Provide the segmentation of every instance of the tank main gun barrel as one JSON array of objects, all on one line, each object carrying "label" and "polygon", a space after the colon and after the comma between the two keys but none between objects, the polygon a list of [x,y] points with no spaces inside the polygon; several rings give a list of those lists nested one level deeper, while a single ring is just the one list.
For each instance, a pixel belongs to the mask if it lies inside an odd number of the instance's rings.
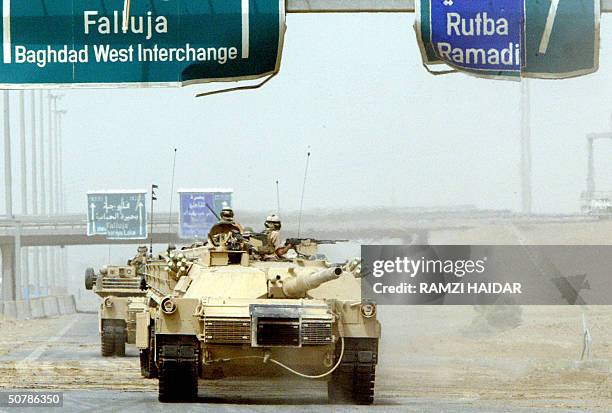
[{"label": "tank main gun barrel", "polygon": [[314,273],[306,274],[302,274],[284,281],[282,289],[285,295],[290,298],[301,298],[305,296],[308,291],[317,287],[326,282],[339,278],[343,271],[342,267],[331,267]]}]

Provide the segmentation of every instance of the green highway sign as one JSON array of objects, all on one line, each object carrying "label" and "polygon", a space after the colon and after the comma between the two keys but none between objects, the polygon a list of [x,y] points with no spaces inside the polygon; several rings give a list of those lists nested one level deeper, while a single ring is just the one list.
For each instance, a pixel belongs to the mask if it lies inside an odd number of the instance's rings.
[{"label": "green highway sign", "polygon": [[87,194],[87,236],[100,235],[105,235],[107,239],[147,239],[147,221],[145,197],[147,191],[141,190],[114,190],[110,191],[89,191]]},{"label": "green highway sign", "polygon": [[415,27],[424,65],[445,64],[457,70],[485,77],[502,77],[509,78],[530,77],[559,79],[592,73],[598,70],[599,43],[600,0],[474,0],[415,0],[416,16]]},{"label": "green highway sign", "polygon": [[599,64],[599,44],[600,0],[525,0],[525,18],[524,63],[522,71],[522,76],[545,78],[559,78],[577,76],[596,72]]},{"label": "green highway sign", "polygon": [[5,88],[20,88],[44,85],[55,86],[173,86],[207,82],[253,79],[273,74],[279,71],[285,26],[285,0],[139,0],[128,2],[121,0],[61,0],[29,2],[10,0],[2,0],[3,9],[2,30],[2,64],[0,68],[0,85]]}]

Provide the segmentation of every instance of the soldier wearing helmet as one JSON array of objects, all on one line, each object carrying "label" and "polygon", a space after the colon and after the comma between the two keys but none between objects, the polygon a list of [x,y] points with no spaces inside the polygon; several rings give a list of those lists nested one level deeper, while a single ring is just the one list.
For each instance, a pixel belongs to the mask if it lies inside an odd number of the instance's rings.
[{"label": "soldier wearing helmet", "polygon": [[140,245],[137,249],[137,253],[134,258],[128,260],[128,265],[136,266],[137,270],[136,269],[137,273],[143,273],[145,269],[144,265],[145,266],[147,261],[148,249],[146,245]]},{"label": "soldier wearing helmet", "polygon": [[267,234],[269,251],[274,251],[274,256],[280,258],[283,256],[294,246],[290,245],[282,245],[280,232],[281,226],[281,221],[279,217],[274,214],[270,214],[266,219],[264,223],[265,228],[263,232]]},{"label": "soldier wearing helmet", "polygon": [[234,217],[234,212],[232,208],[226,205],[222,209],[219,215],[220,221],[222,223],[228,223],[233,224],[237,227],[238,227],[241,233],[244,232],[243,229],[242,225],[237,222]]}]

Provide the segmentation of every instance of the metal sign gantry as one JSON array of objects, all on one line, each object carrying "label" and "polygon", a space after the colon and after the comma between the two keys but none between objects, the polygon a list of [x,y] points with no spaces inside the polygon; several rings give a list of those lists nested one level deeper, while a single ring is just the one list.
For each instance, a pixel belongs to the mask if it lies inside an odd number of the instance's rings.
[{"label": "metal sign gantry", "polygon": [[[292,13],[322,13],[345,12],[353,13],[358,12],[397,12],[412,13],[415,9],[415,0],[287,0],[287,12]],[[608,13],[612,12],[612,0],[602,0],[601,5],[601,12]]]}]

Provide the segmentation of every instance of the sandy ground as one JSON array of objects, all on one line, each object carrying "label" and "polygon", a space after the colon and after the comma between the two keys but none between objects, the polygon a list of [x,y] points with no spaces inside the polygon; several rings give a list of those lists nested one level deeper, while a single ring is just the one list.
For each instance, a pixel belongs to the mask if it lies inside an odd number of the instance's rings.
[{"label": "sandy ground", "polygon": [[[609,378],[609,362],[612,358],[612,307],[600,306],[590,308],[551,306],[511,307],[501,316],[490,313],[492,306],[484,316],[467,306],[380,307],[383,332],[376,390],[378,400],[392,401],[396,398],[448,399],[471,403],[494,402],[505,406],[612,411],[612,384]],[[48,319],[20,321],[0,321],[0,388],[59,389],[111,389],[157,391],[157,381],[140,378],[136,349],[130,347],[126,358],[102,358],[99,354],[96,314],[79,314]],[[582,320],[584,313],[593,337],[593,360],[579,362],[582,348]],[[300,382],[294,385],[282,379],[275,384],[275,393],[282,394],[283,389],[323,390],[322,383]],[[199,386],[212,394],[230,394],[236,387],[236,381],[224,380]],[[261,382],[241,383],[236,397],[242,397],[251,391],[257,395]]]},{"label": "sandy ground", "polygon": [[[448,397],[481,400],[503,400],[510,404],[525,406],[575,407],[589,409],[612,410],[612,384],[609,379],[609,361],[612,356],[612,308],[602,306],[589,308],[552,306],[512,307],[509,312],[522,310],[521,325],[512,329],[502,321],[492,326],[470,307],[423,307],[386,308],[382,318],[387,318],[386,329],[388,333],[384,336],[379,381],[380,389],[397,394],[425,397]],[[582,316],[584,312],[593,337],[593,360],[579,362],[582,349]],[[572,405],[567,405],[567,400],[573,400]],[[404,317],[394,318],[400,312]]]}]

